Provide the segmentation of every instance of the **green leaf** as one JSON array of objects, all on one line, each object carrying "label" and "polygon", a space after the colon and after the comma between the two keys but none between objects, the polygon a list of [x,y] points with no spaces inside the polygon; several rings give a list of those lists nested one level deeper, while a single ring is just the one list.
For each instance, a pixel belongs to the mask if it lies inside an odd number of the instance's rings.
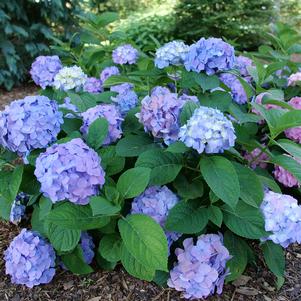
[{"label": "green leaf", "polygon": [[273,163],[282,167],[288,171],[301,183],[301,164],[291,157],[286,155],[280,155],[273,157],[271,160]]},{"label": "green leaf", "polygon": [[240,185],[240,198],[248,204],[255,207],[259,207],[262,202],[263,198],[263,189],[260,181],[257,176],[255,172],[248,167],[242,165],[238,163],[234,162],[233,164],[239,177],[238,177]]},{"label": "green leaf", "polygon": [[221,225],[223,221],[223,214],[220,208],[216,206],[211,205],[208,209],[208,216],[210,221],[219,227],[221,227]]},{"label": "green leaf", "polygon": [[190,119],[193,114],[195,110],[195,109],[199,108],[199,104],[194,103],[196,102],[189,101],[187,102],[186,102],[182,109],[180,116],[180,119],[181,125],[185,125],[189,119]]},{"label": "green leaf", "polygon": [[214,89],[214,88],[218,87],[220,82],[218,77],[215,75],[209,76],[203,73],[194,73],[194,76],[196,83],[200,85],[203,91],[204,92],[208,90]]},{"label": "green leaf", "polygon": [[156,271],[155,275],[152,281],[156,283],[159,286],[164,288],[167,287],[167,282],[170,277],[170,274],[168,272],[160,271]]},{"label": "green leaf", "polygon": [[53,202],[52,204],[51,200],[43,196],[42,196],[39,201],[39,206],[40,210],[39,215],[40,220],[42,220],[48,215],[52,208]]},{"label": "green leaf", "polygon": [[138,156],[145,151],[151,149],[158,147],[154,144],[152,139],[146,136],[134,135],[130,135],[120,140],[119,140],[116,146],[116,151],[117,155],[127,157],[134,157]]},{"label": "green leaf", "polygon": [[117,262],[121,259],[122,243],[120,236],[116,234],[108,234],[110,235],[106,235],[100,240],[98,251],[103,258],[110,262]]},{"label": "green leaf", "polygon": [[232,281],[238,279],[243,273],[244,272],[248,262],[248,251],[249,247],[245,241],[232,233],[231,231],[226,231],[224,235],[224,244],[229,251],[229,252],[232,257],[227,263],[227,266],[230,270],[230,275],[227,276],[227,281]]},{"label": "green leaf", "polygon": [[135,214],[119,220],[118,225],[120,233],[123,243],[127,250],[139,263],[155,270],[160,270],[167,271],[167,267],[168,249],[166,237],[162,229],[151,217],[140,214]]},{"label": "green leaf", "polygon": [[52,223],[47,223],[47,236],[50,242],[55,249],[59,251],[65,252],[73,250],[79,242],[81,234],[81,231],[79,230],[65,229]]},{"label": "green leaf", "polygon": [[132,198],[137,196],[143,192],[147,186],[149,182],[150,179],[151,169],[142,167],[134,167],[136,168],[129,169],[122,174],[119,178],[117,184],[117,188],[123,198],[127,199],[128,198]]},{"label": "green leaf", "polygon": [[97,215],[114,215],[119,212],[120,212],[121,208],[119,205],[115,205],[106,199],[100,196],[95,196],[90,198],[90,205],[94,216]]},{"label": "green leaf", "polygon": [[274,180],[274,178],[265,170],[258,168],[255,171],[257,174],[260,181],[262,185],[262,189],[264,189],[264,187],[268,187],[271,190],[278,193],[282,193],[281,189],[280,188]]},{"label": "green leaf", "polygon": [[45,219],[40,219],[40,210],[39,206],[35,205],[32,213],[31,220],[31,226],[32,230],[36,231],[42,235],[47,237],[47,229],[45,221]]},{"label": "green leaf", "polygon": [[226,204],[222,208],[224,216],[224,222],[229,229],[236,234],[243,237],[253,239],[259,239],[268,236],[268,233],[264,229],[264,219],[260,210],[251,206],[250,206],[243,202],[239,202],[235,210]]},{"label": "green leaf", "polygon": [[150,182],[151,185],[163,185],[173,181],[176,178],[182,167],[182,155],[166,152],[162,149],[154,149],[146,151],[139,156],[135,164],[135,167],[145,167],[151,169]]},{"label": "green leaf", "polygon": [[189,149],[184,143],[180,141],[177,141],[175,142],[171,144],[170,144],[166,150],[167,151],[173,153],[177,153],[182,154],[189,150]]},{"label": "green leaf", "polygon": [[284,276],[285,268],[285,261],[284,252],[281,246],[272,242],[273,241],[269,241],[269,240],[262,244],[262,248],[265,260],[266,263],[271,271],[278,277],[282,277]]},{"label": "green leaf", "polygon": [[78,131],[80,128],[82,124],[82,120],[81,119],[73,118],[64,118],[64,122],[61,126],[61,129],[68,135],[69,135],[75,131]]},{"label": "green leaf", "polygon": [[78,109],[80,113],[87,111],[88,109],[96,106],[97,105],[96,100],[90,97],[85,97],[85,94],[83,94],[82,98],[80,95],[73,92],[68,92],[67,94],[71,101],[71,103],[75,105]]},{"label": "green leaf", "polygon": [[238,176],[234,167],[230,161],[223,157],[219,156],[203,157],[200,162],[200,169],[203,176],[205,180],[211,189],[215,194],[227,204],[233,208],[235,208],[239,198],[240,194],[240,186]]},{"label": "green leaf", "polygon": [[165,228],[169,231],[173,231],[186,234],[192,234],[200,232],[204,229],[208,222],[208,212],[206,208],[196,208],[191,204],[187,202],[181,201],[174,206],[170,211],[165,224]]},{"label": "green leaf", "polygon": [[281,140],[273,141],[284,150],[294,157],[301,160],[301,146],[298,144],[288,139],[279,139]]},{"label": "green leaf", "polygon": [[208,95],[201,96],[199,97],[200,101],[201,104],[205,106],[210,107],[221,110],[223,112],[227,111],[228,110],[231,103],[232,103],[232,99],[231,95],[227,92],[223,91],[217,91],[214,91]]},{"label": "green leaf", "polygon": [[78,245],[74,250],[72,253],[69,253],[61,256],[61,258],[64,264],[72,273],[80,275],[88,274],[94,271],[93,270],[87,263],[86,265],[86,263],[83,256],[83,252],[80,246]]},{"label": "green leaf", "polygon": [[110,218],[106,216],[93,216],[92,211],[89,205],[84,206],[82,205],[76,205],[69,202],[64,203],[60,204],[50,211],[47,217],[47,221],[61,227],[66,229],[85,230],[95,229],[100,228],[104,226],[110,222]]},{"label": "green leaf", "polygon": [[155,275],[156,269],[149,267],[148,267],[144,265],[133,256],[131,254],[127,249],[123,243],[122,247],[121,260],[123,266],[128,273],[133,276],[142,280],[151,281],[152,281]]},{"label": "green leaf", "polygon": [[99,15],[96,15],[96,17],[95,21],[96,21],[98,26],[101,27],[103,27],[113,22],[118,20],[119,18],[119,17],[118,13],[114,12],[105,12]]},{"label": "green leaf", "polygon": [[123,170],[125,165],[125,158],[121,157],[116,154],[116,147],[112,145],[107,146],[103,147],[97,151],[101,158],[101,164],[105,170],[107,176],[115,175]]},{"label": "green leaf", "polygon": [[191,181],[193,182],[189,182],[186,177],[180,174],[176,179],[173,184],[176,190],[177,190],[177,194],[184,199],[188,200],[189,199],[194,199],[202,197],[204,192],[203,181],[198,178]]},{"label": "green leaf", "polygon": [[104,118],[97,118],[89,127],[87,138],[87,141],[89,145],[90,146],[96,150],[101,147],[108,134],[108,125],[109,127],[108,121]]}]

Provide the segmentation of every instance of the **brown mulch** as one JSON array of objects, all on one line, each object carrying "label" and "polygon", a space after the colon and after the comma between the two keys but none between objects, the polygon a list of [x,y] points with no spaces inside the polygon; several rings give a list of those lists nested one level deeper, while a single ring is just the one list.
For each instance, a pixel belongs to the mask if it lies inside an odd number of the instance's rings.
[{"label": "brown mulch", "polygon": [[[181,295],[173,290],[160,288],[154,284],[136,279],[127,274],[121,267],[117,267],[115,271],[98,271],[86,276],[76,276],[66,271],[58,269],[55,277],[51,283],[30,289],[23,286],[11,284],[10,279],[5,273],[5,268],[3,260],[3,254],[9,243],[20,230],[15,226],[0,221],[0,301],[104,301],[175,301],[182,300]],[[301,245],[294,245],[287,250],[286,255],[286,268],[285,283],[281,290],[277,291],[274,285],[274,278],[259,258],[258,266],[250,266],[245,273],[235,284],[226,284],[222,296],[216,296],[206,299],[210,301],[301,301]],[[25,96],[34,94],[36,90],[34,86],[17,88],[10,92],[5,92],[0,89],[0,107],[13,100],[21,98]]]}]

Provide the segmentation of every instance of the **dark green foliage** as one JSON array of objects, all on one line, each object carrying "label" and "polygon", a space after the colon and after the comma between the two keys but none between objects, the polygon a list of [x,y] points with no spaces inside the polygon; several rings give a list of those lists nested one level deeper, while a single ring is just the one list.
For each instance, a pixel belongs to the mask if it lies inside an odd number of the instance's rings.
[{"label": "dark green foliage", "polygon": [[79,1],[73,1],[57,0],[47,1],[19,0],[13,0],[9,1],[0,1],[0,86],[10,90],[14,85],[19,83],[27,78],[30,64],[36,56],[48,53],[49,51],[48,45],[54,35],[54,31],[58,35],[68,37],[74,29],[73,27],[77,24],[74,18],[75,14],[79,12]]},{"label": "dark green foliage", "polygon": [[272,19],[273,13],[273,0],[252,0],[254,1],[243,0],[180,0],[175,9],[177,22],[175,30],[175,36],[188,42],[192,42],[199,37],[224,37],[229,40],[234,40],[238,49],[243,49],[254,48],[259,45],[260,41],[259,33],[265,30]]}]

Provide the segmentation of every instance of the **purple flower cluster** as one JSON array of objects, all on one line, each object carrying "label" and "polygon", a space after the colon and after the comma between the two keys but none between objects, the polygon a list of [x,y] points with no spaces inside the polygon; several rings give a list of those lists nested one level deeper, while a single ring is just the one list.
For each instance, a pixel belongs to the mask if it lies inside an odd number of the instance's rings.
[{"label": "purple flower cluster", "polygon": [[198,73],[205,71],[209,76],[219,71],[226,71],[233,68],[235,63],[235,59],[234,48],[229,44],[225,42],[221,39],[215,38],[201,38],[197,43],[190,45],[189,51],[186,56],[184,64],[187,71],[194,71]]},{"label": "purple flower cluster", "polygon": [[294,198],[288,195],[276,193],[269,191],[265,194],[261,209],[265,218],[265,230],[273,233],[262,240],[271,240],[275,243],[280,245],[286,248],[289,244],[297,242],[297,243],[301,243],[301,208],[298,204],[298,201]]},{"label": "purple flower cluster", "polygon": [[43,90],[44,89],[48,86],[52,86],[53,82],[55,76],[63,66],[58,56],[40,56],[35,59],[36,60],[32,63],[30,73],[32,78],[36,85],[40,86]]},{"label": "purple flower cluster", "polygon": [[83,88],[84,91],[87,92],[92,93],[94,94],[99,93],[103,91],[102,82],[101,80],[94,77],[88,77],[85,82]]},{"label": "purple flower cluster", "polygon": [[136,115],[139,120],[144,126],[145,131],[151,132],[154,137],[159,138],[163,138],[165,143],[168,144],[177,140],[180,126],[179,121],[180,113],[182,108],[185,103],[184,99],[180,99],[176,93],[171,93],[168,89],[160,87],[156,87],[152,92],[150,96],[146,96],[141,103],[141,111]]},{"label": "purple flower cluster", "polygon": [[87,232],[83,232],[82,231],[80,244],[83,252],[83,255],[84,259],[87,264],[91,264],[95,254],[94,251],[95,245],[93,241],[93,239]]},{"label": "purple flower cluster", "polygon": [[119,93],[121,94],[133,89],[134,87],[134,85],[130,83],[121,83],[123,84],[115,85],[110,87],[110,91]]},{"label": "purple flower cluster", "polygon": [[258,166],[263,169],[264,169],[267,167],[267,163],[265,161],[269,159],[268,155],[259,148],[256,148],[250,152],[246,152],[244,156],[244,157],[249,163],[251,168],[254,169]]},{"label": "purple flower cluster", "polygon": [[115,66],[109,66],[111,67],[107,67],[103,69],[100,75],[100,79],[102,82],[103,83],[110,77],[115,75],[119,75],[120,73],[119,69]]},{"label": "purple flower cluster", "polygon": [[[282,167],[281,166],[275,165],[274,176],[276,179],[286,187],[300,187],[300,184],[296,178],[288,171]],[[297,159],[296,161],[297,161],[300,163]],[[289,156],[288,154],[287,156]]]},{"label": "purple flower cluster", "polygon": [[112,143],[116,141],[121,137],[122,133],[121,124],[123,120],[118,109],[117,109],[115,105],[103,104],[104,105],[99,105],[89,109],[86,112],[82,113],[83,120],[83,124],[80,130],[83,134],[87,134],[90,126],[95,120],[101,117],[106,119],[109,125],[108,134],[104,141],[103,145],[107,145]]},{"label": "purple flower cluster", "polygon": [[170,278],[168,281],[168,286],[184,293],[185,298],[190,299],[205,298],[216,293],[221,294],[223,287],[225,278],[229,272],[226,268],[226,263],[231,257],[228,251],[224,246],[222,236],[214,234],[200,235],[195,245],[192,238],[185,239],[183,243],[184,249],[177,248],[176,251],[178,262],[170,273]]},{"label": "purple flower cluster", "polygon": [[288,86],[292,86],[301,85],[301,72],[296,72],[298,73],[291,74],[288,79]]},{"label": "purple flower cluster", "polygon": [[234,128],[230,120],[225,117],[222,112],[216,109],[205,107],[201,107],[196,109],[191,117],[184,126],[180,127],[179,139],[184,142],[186,146],[191,147],[195,149],[200,153],[204,152],[209,153],[220,153],[234,146],[236,138]]},{"label": "purple flower cluster", "polygon": [[235,68],[239,70],[240,75],[246,79],[249,83],[251,80],[251,76],[247,68],[253,66],[253,62],[250,58],[243,56],[238,56],[237,58],[236,56],[235,67]]},{"label": "purple flower cluster", "polygon": [[247,103],[248,99],[248,97],[246,93],[244,88],[239,80],[235,75],[227,73],[222,73],[219,77],[222,82],[231,89],[230,95],[231,94],[233,100],[238,104],[243,104]]},{"label": "purple flower cluster", "polygon": [[[285,133],[286,137],[299,143],[301,143],[301,126],[298,127],[290,128],[286,130],[285,129]],[[298,110],[301,110],[301,97],[294,97],[287,103],[289,104],[293,107]]]},{"label": "purple flower cluster", "polygon": [[114,63],[123,65],[126,64],[135,64],[139,56],[139,52],[133,47],[129,44],[124,44],[126,45],[122,45],[113,50],[112,57]]},{"label": "purple flower cluster", "polygon": [[41,185],[41,191],[46,197],[50,198],[53,203],[60,201],[67,200],[77,204],[84,205],[89,203],[89,197],[97,194],[98,189],[105,183],[105,173],[101,166],[101,160],[97,153],[86,145],[79,137],[66,143],[52,145],[51,147],[47,148],[45,152],[40,154],[36,161],[36,168],[34,173]]},{"label": "purple flower cluster", "polygon": [[185,57],[189,50],[189,46],[188,46],[184,43],[180,41],[173,41],[165,44],[156,51],[155,64],[157,68],[162,69],[169,66],[170,65],[175,65],[177,66],[183,64]]},{"label": "purple flower cluster", "polygon": [[56,102],[47,98],[46,96],[28,96],[23,99],[13,101],[10,105],[6,107],[4,111],[0,112],[0,144],[4,147],[25,157],[31,150],[45,147],[56,140],[57,136],[60,131],[60,127],[63,122],[62,114],[58,109]]},{"label": "purple flower cluster", "polygon": [[26,194],[22,192],[20,192],[16,197],[14,201],[13,202],[10,213],[10,216],[9,221],[16,225],[21,222],[22,219],[25,214],[26,205],[29,200],[29,196]]},{"label": "purple flower cluster", "polygon": [[[144,214],[149,216],[153,218],[160,226],[164,228],[166,220],[170,210],[179,202],[179,197],[175,194],[165,186],[160,187],[158,186],[153,186],[146,189],[142,194],[135,198],[132,204],[131,214]],[[168,241],[169,248],[173,242],[178,239],[181,235],[177,233],[173,232],[166,232],[166,236]]]},{"label": "purple flower cluster", "polygon": [[37,285],[42,284],[49,283],[55,275],[55,252],[51,245],[48,243],[35,232],[24,229],[16,236],[10,244],[4,255],[6,270],[6,274],[11,275],[12,283],[19,284],[23,284],[30,288]]}]

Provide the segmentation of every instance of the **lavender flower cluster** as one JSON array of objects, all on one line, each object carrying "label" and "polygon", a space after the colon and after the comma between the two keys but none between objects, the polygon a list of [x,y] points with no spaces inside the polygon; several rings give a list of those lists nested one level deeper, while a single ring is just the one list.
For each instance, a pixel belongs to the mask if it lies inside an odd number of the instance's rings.
[{"label": "lavender flower cluster", "polygon": [[[296,177],[295,177],[288,171],[281,166],[275,165],[274,176],[276,179],[286,187],[300,187],[300,183],[298,181]],[[294,158],[297,162],[301,164],[300,160],[297,160]],[[289,156],[288,154],[287,156]]]},{"label": "lavender flower cluster", "polygon": [[89,109],[86,112],[82,113],[83,120],[83,124],[81,128],[81,132],[86,135],[88,133],[89,127],[95,120],[101,117],[106,119],[109,125],[108,134],[104,141],[103,145],[107,145],[112,143],[116,141],[121,137],[122,133],[121,124],[123,120],[118,109],[117,109],[115,105],[103,104],[105,105],[99,105]]},{"label": "lavender flower cluster", "polygon": [[234,146],[236,138],[234,128],[230,120],[227,119],[219,110],[206,107],[201,107],[196,109],[191,117],[184,126],[180,127],[179,139],[184,142],[186,146],[191,147],[198,151],[198,153],[206,152],[207,153],[220,153]]},{"label": "lavender flower cluster", "polygon": [[226,263],[231,257],[228,251],[224,246],[222,236],[214,234],[207,234],[198,237],[196,244],[195,245],[192,238],[188,238],[184,240],[183,245],[184,249],[177,248],[176,253],[178,261],[174,268],[170,271],[170,278],[168,281],[168,286],[184,293],[184,297],[190,299],[205,298],[215,293],[221,294],[223,287],[225,277],[228,275],[229,271],[226,267]]},{"label": "lavender flower cluster", "polygon": [[101,80],[94,77],[88,77],[85,82],[83,88],[84,91],[87,92],[95,94],[99,93],[103,91],[102,82]]},{"label": "lavender flower cluster", "polygon": [[83,72],[81,68],[77,66],[74,66],[70,67],[64,67],[55,75],[53,85],[55,89],[66,91],[74,89],[78,91],[83,88],[87,80],[87,75]]},{"label": "lavender flower cluster", "polygon": [[35,232],[24,229],[13,240],[4,254],[6,273],[11,276],[12,283],[19,284],[23,284],[30,288],[37,285],[49,283],[55,275],[55,253],[53,247],[42,238]]},{"label": "lavender flower cluster", "polygon": [[234,48],[229,44],[225,42],[221,39],[215,38],[201,38],[199,41],[191,45],[187,54],[185,58],[184,64],[187,71],[193,71],[199,73],[204,70],[209,76],[219,71],[226,71],[233,68],[235,63],[235,59]]},{"label": "lavender flower cluster", "polygon": [[103,69],[100,75],[100,79],[102,82],[103,83],[110,77],[115,75],[119,75],[120,73],[119,69],[115,66],[109,66],[111,67],[107,67]]},{"label": "lavender flower cluster", "polygon": [[86,145],[79,137],[66,143],[60,144],[56,144],[46,149],[46,152],[40,154],[36,161],[36,168],[34,173],[41,185],[41,191],[46,197],[50,198],[53,203],[65,200],[81,205],[89,204],[89,197],[97,194],[98,189],[105,183],[105,173],[101,166],[101,160],[97,153]]},{"label": "lavender flower cluster", "polygon": [[60,131],[60,127],[63,122],[62,114],[58,109],[56,102],[47,98],[46,96],[28,96],[23,99],[13,101],[10,105],[6,107],[4,111],[0,112],[0,144],[4,147],[25,157],[31,150],[45,147],[56,140],[57,136]]},{"label": "lavender flower cluster", "polygon": [[126,64],[135,64],[137,61],[139,56],[139,52],[133,47],[129,44],[124,44],[126,45],[122,45],[113,50],[112,57],[114,63],[117,64],[123,65]]},{"label": "lavender flower cluster", "polygon": [[44,89],[49,86],[49,87],[53,85],[54,78],[61,68],[63,67],[61,62],[58,56],[38,56],[32,64],[30,72],[32,78],[36,85],[40,86],[43,90]]},{"label": "lavender flower cluster", "polygon": [[188,46],[184,43],[180,41],[174,41],[167,43],[158,49],[157,49],[156,53],[155,62],[155,66],[159,68],[160,69],[162,69],[169,66],[169,65],[173,65],[177,66],[183,64],[184,61],[187,54],[189,50],[189,46]]},{"label": "lavender flower cluster", "polygon": [[14,224],[16,224],[16,225],[20,223],[22,219],[25,214],[26,205],[29,200],[29,195],[23,192],[19,192],[12,204],[9,220]]},{"label": "lavender flower cluster", "polygon": [[[131,214],[144,214],[149,216],[153,218],[160,226],[164,228],[166,220],[170,210],[179,202],[178,196],[165,186],[160,187],[158,186],[153,186],[146,189],[142,194],[135,198],[132,204]],[[172,243],[178,239],[181,235],[174,232],[170,232],[166,231],[165,233],[168,241],[168,246],[170,247]]]},{"label": "lavender flower cluster", "polygon": [[298,73],[291,74],[288,79],[288,86],[292,86],[301,85],[301,72],[296,72]]},{"label": "lavender flower cluster", "polygon": [[249,163],[251,168],[254,169],[258,166],[263,169],[264,169],[267,167],[267,163],[264,161],[267,161],[269,159],[268,155],[259,148],[256,148],[250,152],[246,152],[244,155],[244,157]]},{"label": "lavender flower cluster", "polygon": [[80,245],[82,249],[83,253],[84,260],[87,264],[91,264],[95,254],[94,252],[95,244],[94,245],[93,238],[86,232],[82,232],[81,234]]},{"label": "lavender flower cluster", "polygon": [[261,205],[261,209],[264,215],[265,219],[265,230],[273,233],[266,238],[263,238],[263,240],[271,240],[275,243],[280,245],[286,248],[289,244],[297,242],[297,243],[301,243],[301,206],[298,206],[298,201],[294,198],[288,195],[287,195],[269,191],[265,193],[264,199]]}]

